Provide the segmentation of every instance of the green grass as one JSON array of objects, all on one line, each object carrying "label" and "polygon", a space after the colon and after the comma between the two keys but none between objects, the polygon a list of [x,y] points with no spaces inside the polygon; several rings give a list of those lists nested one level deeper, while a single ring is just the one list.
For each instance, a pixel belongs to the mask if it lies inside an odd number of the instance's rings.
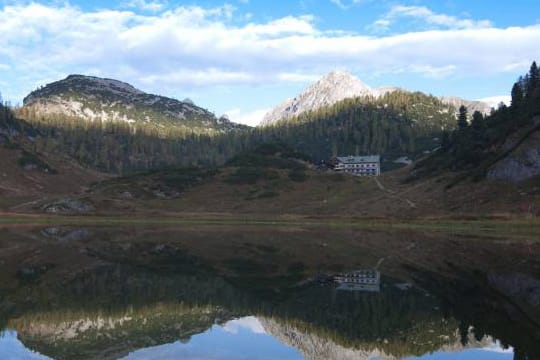
[{"label": "green grass", "polygon": [[355,218],[293,217],[287,219],[276,217],[246,217],[215,215],[202,216],[184,215],[179,214],[178,217],[170,216],[165,217],[137,216],[124,217],[120,216],[45,216],[33,217],[17,216],[0,218],[0,225],[42,225],[119,226],[125,225],[138,226],[161,225],[165,226],[186,225],[240,226],[323,227],[354,228],[381,231],[399,232],[405,230],[433,232],[465,236],[484,237],[502,239],[515,239],[540,240],[540,219],[490,219],[456,220],[447,219],[439,220],[417,220],[413,221],[374,219],[365,218],[359,219]]}]

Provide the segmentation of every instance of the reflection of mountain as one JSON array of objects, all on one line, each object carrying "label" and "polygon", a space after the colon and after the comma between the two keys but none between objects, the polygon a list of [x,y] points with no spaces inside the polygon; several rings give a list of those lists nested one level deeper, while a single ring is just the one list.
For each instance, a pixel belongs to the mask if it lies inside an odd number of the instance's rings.
[{"label": "reflection of mountain", "polygon": [[[227,284],[219,278],[211,278],[192,275],[163,275],[131,267],[119,266],[104,266],[78,277],[69,283],[55,289],[44,297],[46,301],[35,304],[23,315],[9,321],[8,326],[17,330],[19,339],[27,346],[53,358],[66,359],[115,359],[135,349],[178,341],[188,341],[192,335],[205,331],[215,323],[220,323],[233,318],[232,312],[218,305],[212,305],[212,299],[217,296],[226,297],[233,292]],[[39,295],[34,292],[34,299]]]},{"label": "reflection of mountain", "polygon": [[[393,360],[412,354],[407,352],[403,353],[396,351],[397,345],[391,343],[386,339],[379,339],[379,344],[377,345],[346,347],[321,334],[307,331],[305,327],[299,326],[279,319],[263,318],[259,318],[265,330],[274,336],[282,342],[298,349],[306,359],[313,360],[325,360],[329,359],[352,360],[366,360],[375,358],[382,360]],[[495,341],[490,337],[485,337],[478,341],[471,332],[468,337],[469,341],[465,347],[461,342],[459,333],[456,331],[449,335],[447,334],[433,333],[433,339],[440,338],[444,339],[444,344],[435,349],[450,352],[458,351],[468,348],[482,348],[492,345]]]},{"label": "reflection of mountain", "polygon": [[366,359],[368,354],[377,354],[389,359],[402,356],[419,355],[453,345],[459,338],[457,331],[459,322],[451,318],[445,320],[438,309],[439,302],[418,289],[402,290],[390,285],[383,286],[380,293],[339,292],[328,286],[309,285],[289,290],[278,299],[252,294],[247,289],[235,288],[216,275],[194,274],[159,273],[131,267],[108,266],[76,278],[62,288],[55,289],[55,301],[63,302],[64,310],[57,311],[49,308],[48,303],[38,305],[37,311],[31,310],[9,322],[9,326],[17,330],[20,339],[27,346],[51,357],[63,359],[113,359],[136,349],[173,342],[206,331],[213,323],[222,323],[236,316],[254,314],[262,318],[265,329],[282,341],[298,348],[310,359],[338,359],[355,356]]},{"label": "reflection of mountain", "polygon": [[[373,352],[389,358],[423,354],[440,349],[455,349],[460,340],[472,346],[480,346],[491,335],[532,358],[539,353],[540,331],[535,322],[535,311],[525,304],[526,300],[536,301],[529,288],[535,284],[533,269],[529,278],[520,276],[521,286],[513,288],[505,274],[536,268],[539,247],[533,245],[524,250],[514,244],[479,241],[432,238],[402,233],[398,239],[387,233],[334,231],[288,230],[283,233],[249,231],[228,233],[221,228],[217,231],[210,230],[154,231],[112,233],[110,229],[92,231],[89,238],[61,241],[47,237],[41,242],[35,242],[36,231],[27,239],[13,238],[13,246],[4,240],[10,236],[0,236],[0,319],[16,330],[26,345],[54,358],[113,358],[135,349],[186,339],[209,328],[214,323],[222,323],[236,316],[255,315],[261,318],[268,330],[288,344],[294,344],[308,357],[316,358],[317,353],[340,356],[366,356]],[[303,280],[320,269],[339,271],[371,267],[383,256],[381,291],[376,293],[335,291],[332,287]],[[393,278],[412,282],[421,288],[401,289],[393,285]],[[21,278],[20,273],[36,272],[32,278]],[[471,337],[468,325],[473,325],[477,340]],[[47,263],[43,257],[49,252],[55,257]],[[512,261],[519,256],[522,262]]]},{"label": "reflection of mountain", "polygon": [[205,331],[216,322],[226,320],[232,316],[229,312],[218,307],[206,306],[188,306],[180,304],[159,304],[139,309],[128,309],[123,313],[106,314],[96,313],[83,313],[58,312],[38,314],[14,320],[10,325],[17,329],[19,339],[27,346],[51,357],[61,359],[116,359],[125,355],[130,351],[145,347],[177,341],[188,342],[191,336]]},{"label": "reflection of mountain", "polygon": [[285,322],[269,318],[259,318],[265,330],[282,342],[298,349],[306,359],[315,360],[337,359],[346,360],[353,360],[371,359],[375,357],[379,359],[395,359],[395,357],[387,355],[384,351],[375,348],[371,350],[365,349],[361,349],[347,348],[334,342],[333,340],[320,336],[315,333],[310,333],[296,327]]}]

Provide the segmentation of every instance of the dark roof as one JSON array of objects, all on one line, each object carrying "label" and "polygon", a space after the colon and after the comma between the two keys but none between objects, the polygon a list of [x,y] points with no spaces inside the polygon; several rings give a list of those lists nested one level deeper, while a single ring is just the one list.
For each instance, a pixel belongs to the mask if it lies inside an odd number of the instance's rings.
[{"label": "dark roof", "polygon": [[380,162],[380,155],[369,155],[367,156],[356,156],[336,157],[336,158],[339,162],[347,164],[367,163]]}]

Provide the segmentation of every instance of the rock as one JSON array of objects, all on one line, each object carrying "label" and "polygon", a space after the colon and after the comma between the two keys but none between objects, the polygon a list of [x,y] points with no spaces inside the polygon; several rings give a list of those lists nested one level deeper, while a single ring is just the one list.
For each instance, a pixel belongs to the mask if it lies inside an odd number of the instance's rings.
[{"label": "rock", "polygon": [[60,227],[52,227],[44,229],[41,232],[42,235],[49,238],[53,238],[62,241],[77,241],[85,239],[89,237],[92,233],[87,229],[75,228],[74,230],[73,228],[58,226]]},{"label": "rock", "polygon": [[492,274],[488,275],[488,282],[499,291],[513,300],[525,303],[536,308],[540,306],[540,280],[536,279],[524,274],[517,273],[515,274],[502,274],[504,275]]},{"label": "rock", "polygon": [[88,203],[86,203],[79,199],[66,198],[53,203],[43,205],[41,209],[45,212],[50,213],[62,213],[66,214],[73,213],[86,213],[90,212],[95,211],[95,207]]},{"label": "rock", "polygon": [[125,199],[133,199],[133,196],[130,192],[126,191],[125,191],[120,194],[120,198]]},{"label": "rock", "polygon": [[[518,182],[540,175],[540,130],[537,130],[526,138],[519,146],[504,158],[496,163],[488,170],[487,177],[490,180],[502,180]],[[540,118],[535,121],[540,124]],[[514,138],[509,143],[517,141]],[[506,143],[503,147],[509,147]]]}]

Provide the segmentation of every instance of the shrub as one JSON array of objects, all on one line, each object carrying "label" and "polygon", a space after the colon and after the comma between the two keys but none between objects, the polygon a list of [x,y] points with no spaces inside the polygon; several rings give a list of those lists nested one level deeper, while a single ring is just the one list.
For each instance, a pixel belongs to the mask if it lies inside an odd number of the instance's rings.
[{"label": "shrub", "polygon": [[263,168],[259,167],[240,167],[233,173],[226,178],[226,182],[233,184],[254,184],[260,179],[264,177],[265,172]]},{"label": "shrub", "polygon": [[297,169],[291,169],[288,173],[288,177],[293,181],[298,182],[302,182],[306,181],[307,177],[305,170],[296,168]]}]

